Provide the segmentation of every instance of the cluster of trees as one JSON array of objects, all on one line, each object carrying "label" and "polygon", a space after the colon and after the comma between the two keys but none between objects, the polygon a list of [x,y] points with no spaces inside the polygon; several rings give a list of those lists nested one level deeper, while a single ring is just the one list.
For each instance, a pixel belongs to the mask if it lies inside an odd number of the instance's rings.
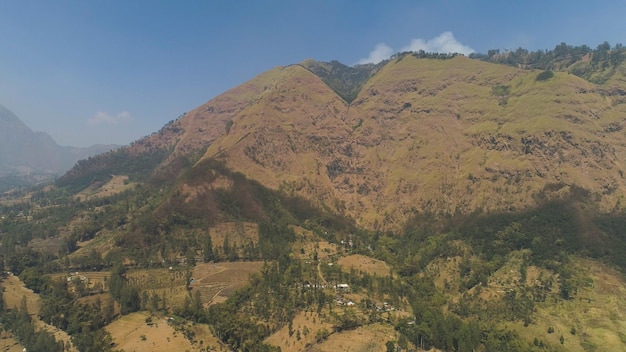
[{"label": "cluster of trees", "polygon": [[347,102],[350,103],[355,99],[365,82],[375,74],[387,61],[375,65],[371,64],[350,66],[345,65],[337,61],[326,62],[324,63],[312,61],[305,63],[305,67],[318,76],[332,89],[342,98]]},{"label": "cluster of trees", "polygon": [[46,173],[39,174],[35,174],[37,173],[28,175],[22,174],[10,174],[0,175],[0,194],[9,191],[14,195],[17,195],[17,192],[22,192],[32,186],[39,183],[52,181],[57,175],[51,174],[44,174]]},{"label": "cluster of trees", "polygon": [[138,287],[128,284],[125,274],[126,274],[126,269],[122,263],[117,263],[112,269],[110,278],[109,279],[109,292],[114,299],[120,304],[122,314],[126,314],[137,311],[141,308],[140,291]]},{"label": "cluster of trees", "polygon": [[[13,307],[11,311],[5,314],[0,315],[0,320],[3,328],[14,333],[19,341],[27,351],[42,352],[61,352],[65,351],[63,342],[56,341],[53,334],[44,330],[35,330],[35,325],[28,311],[25,297],[23,297],[20,307]],[[5,311],[4,303],[2,299],[2,295],[0,295],[0,310]]]},{"label": "cluster of trees", "polygon": [[[21,275],[28,287],[39,293],[41,297],[39,316],[41,320],[67,332],[71,336],[73,345],[80,351],[111,351],[112,341],[110,335],[102,328],[114,319],[115,309],[113,300],[109,299],[102,301],[99,297],[91,303],[89,301],[81,302],[80,298],[87,294],[86,290],[75,289],[73,294],[69,292],[67,279],[52,280],[46,275],[36,276],[38,280],[32,280],[29,273],[36,269],[28,268]],[[46,348],[46,345],[42,345],[42,349],[32,349],[25,345],[28,350],[51,351],[57,345],[61,346],[59,351],[63,351],[62,343],[52,344],[49,338],[45,338],[51,349]],[[18,310],[13,310],[11,314],[22,315],[26,308],[22,307]],[[19,337],[21,333],[16,324],[9,326]],[[32,324],[30,316],[28,316],[28,322]],[[41,331],[36,334],[42,334],[46,331]],[[22,324],[27,320],[21,319]],[[76,286],[82,283],[77,281]],[[43,340],[44,337],[37,337]]]},{"label": "cluster of trees", "polygon": [[[599,216],[595,215],[591,193],[570,185],[568,195],[558,199],[538,198],[539,207],[520,213],[476,214],[460,216],[421,215],[419,220],[409,223],[403,235],[375,233],[361,233],[360,251],[383,260],[392,266],[399,275],[395,278],[372,278],[365,274],[344,273],[343,278],[349,281],[352,288],[367,287],[370,298],[381,294],[371,282],[382,281],[386,289],[382,297],[410,302],[415,318],[395,325],[406,339],[423,348],[436,348],[444,350],[470,350],[478,348],[489,350],[532,350],[538,348],[522,341],[514,332],[501,330],[495,325],[484,323],[495,319],[501,321],[520,321],[531,325],[536,303],[545,301],[547,295],[552,295],[552,284],[558,285],[561,299],[571,299],[576,295],[577,287],[569,261],[571,255],[591,256],[608,261],[625,269],[623,257],[626,247],[622,234],[626,217],[621,213]],[[521,278],[516,288],[508,288],[502,299],[486,302],[480,298],[481,287],[487,286],[489,278],[508,261],[512,253],[525,253],[520,271]],[[444,289],[436,288],[429,266],[443,259],[452,257],[463,258],[458,265],[460,275]],[[551,270],[553,274],[544,285],[526,287],[525,270],[531,264]],[[465,293],[457,303],[448,302],[452,289]],[[551,190],[561,189],[564,185],[550,185]]]},{"label": "cluster of trees", "polygon": [[[114,230],[125,224],[130,211],[135,211],[144,206],[154,197],[149,190],[143,186],[105,198],[95,198],[88,201],[81,202],[66,196],[63,191],[56,194],[48,194],[42,191],[35,192],[28,203],[20,203],[10,206],[3,207],[2,214],[14,214],[0,222],[0,232],[2,236],[2,253],[10,254],[25,247],[32,240],[36,238],[43,239],[59,237],[63,229],[74,219],[81,216],[85,217],[87,221],[81,221],[81,226],[75,226],[70,234],[64,236],[65,246],[57,253],[53,252],[48,254],[55,256],[67,254],[76,250],[76,242],[91,239],[101,230]],[[25,216],[15,216],[21,213]]]},{"label": "cluster of trees", "polygon": [[169,150],[157,149],[143,153],[131,153],[127,147],[114,150],[78,161],[74,168],[57,180],[56,184],[72,194],[78,192],[87,187],[95,182],[106,182],[110,180],[112,175],[124,174],[129,176],[132,181],[145,181],[152,173],[152,172],[169,154]]},{"label": "cluster of trees", "polygon": [[597,76],[597,72],[615,68],[626,60],[626,49],[619,43],[612,47],[609,43],[605,41],[594,49],[586,45],[576,46],[569,45],[565,43],[561,43],[552,50],[543,50],[531,51],[521,48],[514,50],[503,51],[497,50],[489,50],[487,54],[471,54],[470,57],[496,63],[504,64],[531,69],[535,69],[561,71],[567,71],[578,76],[601,84],[604,76]]}]

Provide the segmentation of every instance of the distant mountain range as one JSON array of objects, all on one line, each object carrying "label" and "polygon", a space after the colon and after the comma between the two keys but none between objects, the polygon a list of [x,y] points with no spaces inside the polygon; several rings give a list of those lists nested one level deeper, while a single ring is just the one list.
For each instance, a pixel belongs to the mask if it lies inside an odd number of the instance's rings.
[{"label": "distant mountain range", "polygon": [[[23,180],[26,184],[30,183],[28,179],[39,180],[60,175],[71,168],[77,161],[103,152],[118,148],[118,145],[96,145],[85,148],[72,147],[59,145],[46,133],[33,131],[21,121],[18,117],[5,107],[0,105],[0,177],[10,177],[13,184],[17,180]],[[0,178],[0,190],[5,186]]]}]

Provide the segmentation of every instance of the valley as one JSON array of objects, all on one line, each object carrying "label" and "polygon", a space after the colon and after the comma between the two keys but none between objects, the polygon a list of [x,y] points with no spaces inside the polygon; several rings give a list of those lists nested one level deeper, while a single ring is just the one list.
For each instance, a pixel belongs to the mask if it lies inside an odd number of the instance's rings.
[{"label": "valley", "polygon": [[[570,62],[555,52],[539,56],[515,52],[484,57],[403,52],[378,64],[347,66],[335,61],[323,63],[312,60],[271,69],[192,110],[128,146],[85,159],[53,183],[4,193],[0,199],[0,234],[3,278],[0,322],[10,345],[37,351],[417,351],[620,351],[626,346],[626,216],[624,166],[626,138],[623,128],[626,105],[622,95],[626,74],[626,50],[617,46],[612,53],[622,58],[608,65],[593,59],[602,49],[591,50],[586,61]],[[526,65],[506,64],[516,54]],[[568,47],[570,54],[585,48]]]}]

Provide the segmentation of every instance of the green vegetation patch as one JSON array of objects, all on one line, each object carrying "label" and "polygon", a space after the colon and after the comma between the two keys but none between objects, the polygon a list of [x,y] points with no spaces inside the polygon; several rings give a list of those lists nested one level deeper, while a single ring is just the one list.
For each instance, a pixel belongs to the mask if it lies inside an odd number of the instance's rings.
[{"label": "green vegetation patch", "polygon": [[319,77],[334,91],[349,104],[356,98],[364,84],[379,70],[386,61],[384,61],[376,65],[372,64],[349,66],[343,64],[337,61],[325,62],[318,62],[311,60],[307,60],[301,65]]},{"label": "green vegetation patch", "polygon": [[554,77],[554,73],[550,70],[545,70],[537,75],[536,80],[537,81],[544,81],[548,80],[553,77]]}]

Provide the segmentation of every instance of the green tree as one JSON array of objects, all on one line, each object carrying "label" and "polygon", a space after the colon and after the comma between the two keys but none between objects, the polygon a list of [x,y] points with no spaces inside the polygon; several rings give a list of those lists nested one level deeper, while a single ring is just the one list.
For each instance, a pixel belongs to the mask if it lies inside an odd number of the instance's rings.
[{"label": "green tree", "polygon": [[211,235],[207,232],[203,246],[203,261],[206,263],[210,262],[214,260],[215,260]]},{"label": "green tree", "polygon": [[387,341],[385,345],[386,347],[386,351],[389,352],[395,352],[395,343],[392,341]]},{"label": "green tree", "polygon": [[124,286],[121,291],[119,301],[121,308],[121,314],[128,314],[140,310],[140,298],[139,289],[131,286]]}]

